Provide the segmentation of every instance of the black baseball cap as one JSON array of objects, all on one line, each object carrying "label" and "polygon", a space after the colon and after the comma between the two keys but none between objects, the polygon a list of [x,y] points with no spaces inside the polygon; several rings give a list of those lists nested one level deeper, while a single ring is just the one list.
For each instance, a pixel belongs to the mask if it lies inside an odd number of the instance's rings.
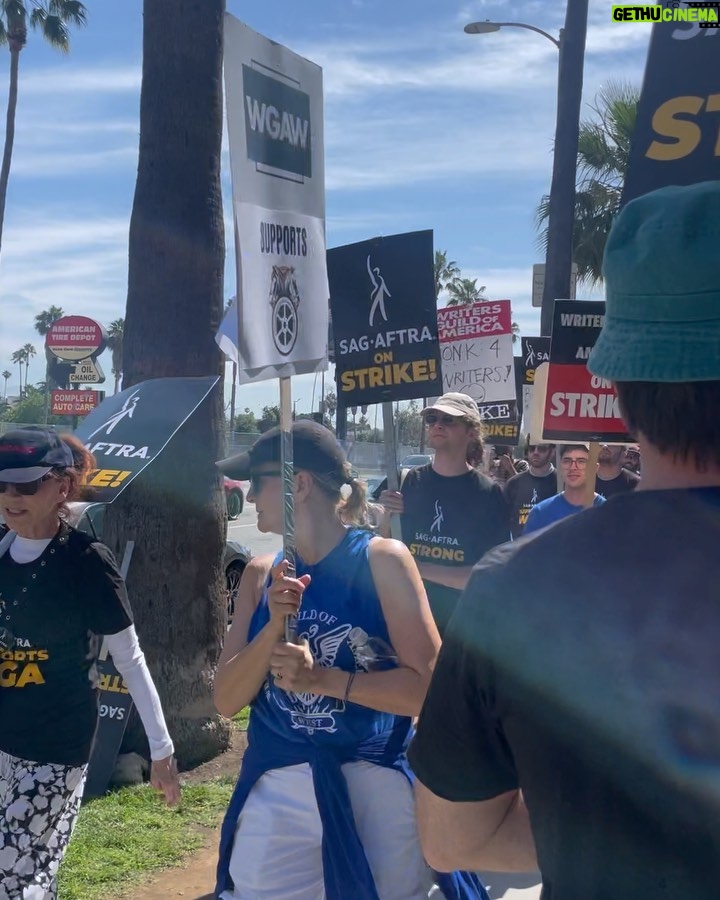
[{"label": "black baseball cap", "polygon": [[15,483],[27,483],[43,477],[55,468],[66,468],[74,466],[74,458],[70,447],[64,443],[54,430],[40,426],[28,426],[5,433],[0,438],[0,481]]},{"label": "black baseball cap", "polygon": [[[333,433],[322,425],[311,420],[302,420],[293,423],[291,432],[293,441],[293,466],[296,470],[303,469],[324,477],[328,481],[338,487],[349,482],[345,472],[345,455]],[[279,427],[274,427],[262,435],[249,450],[216,462],[219,468],[226,476],[239,480],[247,480],[256,472],[259,466],[269,463],[281,463],[281,431]]]}]

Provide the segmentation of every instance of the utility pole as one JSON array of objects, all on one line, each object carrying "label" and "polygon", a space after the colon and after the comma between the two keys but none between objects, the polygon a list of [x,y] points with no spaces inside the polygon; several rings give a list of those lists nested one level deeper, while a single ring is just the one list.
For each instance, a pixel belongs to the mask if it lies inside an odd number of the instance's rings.
[{"label": "utility pole", "polygon": [[589,0],[567,0],[565,25],[560,34],[556,129],[553,156],[553,171],[549,202],[548,229],[545,276],[541,315],[541,335],[551,335],[554,300],[570,298],[578,143]]}]

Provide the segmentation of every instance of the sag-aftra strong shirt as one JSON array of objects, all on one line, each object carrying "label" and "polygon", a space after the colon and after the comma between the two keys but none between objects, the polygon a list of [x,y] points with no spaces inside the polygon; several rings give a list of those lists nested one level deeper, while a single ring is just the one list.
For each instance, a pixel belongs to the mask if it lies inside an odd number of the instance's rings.
[{"label": "sag-aftra strong shirt", "polygon": [[[404,513],[401,518],[403,540],[418,563],[427,563],[453,567],[472,566],[492,547],[509,540],[508,513],[500,487],[479,471],[473,470],[458,476],[440,476],[429,464],[410,471],[403,482]],[[426,580],[425,585],[432,610],[441,632],[457,600],[461,591]]]}]

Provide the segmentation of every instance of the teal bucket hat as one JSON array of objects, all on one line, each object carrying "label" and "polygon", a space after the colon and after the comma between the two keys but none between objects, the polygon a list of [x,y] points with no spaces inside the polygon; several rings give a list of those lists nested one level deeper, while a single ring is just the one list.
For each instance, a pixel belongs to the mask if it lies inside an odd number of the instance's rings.
[{"label": "teal bucket hat", "polygon": [[606,292],[606,310],[603,328],[588,360],[588,369],[595,375],[617,382],[649,381],[671,383],[720,380],[720,182],[715,181],[686,186],[665,187],[631,201],[619,213],[610,231],[605,250],[603,269]]}]

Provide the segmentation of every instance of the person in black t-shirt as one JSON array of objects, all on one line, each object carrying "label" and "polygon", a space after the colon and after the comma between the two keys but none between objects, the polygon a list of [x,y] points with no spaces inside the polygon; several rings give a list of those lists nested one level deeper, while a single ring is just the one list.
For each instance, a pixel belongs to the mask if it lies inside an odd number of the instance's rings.
[{"label": "person in black t-shirt", "polygon": [[78,497],[83,478],[96,464],[80,440],[35,425],[6,433],[0,439],[0,511],[6,527],[0,528],[0,706],[3,718],[0,739],[0,898],[56,898],[56,874],[70,838],[82,797],[98,714],[96,665],[103,636],[107,636],[108,649],[135,702],[149,740],[152,758],[151,783],[163,791],[168,804],[179,801],[179,785],[173,750],[156,691],[137,640],[123,580],[108,548],[66,524],[67,502]]},{"label": "person in black t-shirt", "polygon": [[510,539],[507,511],[501,488],[474,467],[482,460],[482,425],[476,402],[463,393],[446,393],[433,405],[423,410],[427,434],[427,446],[435,451],[433,463],[409,471],[399,492],[383,491],[380,500],[386,512],[380,531],[389,537],[391,514],[401,514],[402,539],[408,546],[423,578],[433,614],[441,635],[475,564],[487,550]]},{"label": "person in black t-shirt", "polygon": [[529,444],[529,435],[526,453],[529,470],[513,476],[505,483],[504,492],[510,517],[510,527],[513,540],[522,534],[530,511],[538,503],[557,494],[557,476],[552,461],[555,449],[553,444]]},{"label": "person in black t-shirt", "polygon": [[416,806],[425,857],[433,867],[516,871],[541,869],[543,900],[603,900],[620,896],[640,900],[717,898],[720,891],[720,677],[718,584],[720,575],[720,418],[708,412],[720,408],[720,272],[716,260],[720,223],[720,181],[657,190],[627,203],[617,215],[606,243],[604,264],[606,307],[603,327],[587,363],[591,373],[612,383],[628,431],[638,437],[644,472],[638,488],[489,554],[475,570],[447,631],[408,758],[416,777]]},{"label": "person in black t-shirt", "polygon": [[641,477],[623,467],[626,451],[626,446],[610,446],[606,444],[601,445],[598,460],[595,491],[607,500],[614,496],[632,491],[637,487]]}]

